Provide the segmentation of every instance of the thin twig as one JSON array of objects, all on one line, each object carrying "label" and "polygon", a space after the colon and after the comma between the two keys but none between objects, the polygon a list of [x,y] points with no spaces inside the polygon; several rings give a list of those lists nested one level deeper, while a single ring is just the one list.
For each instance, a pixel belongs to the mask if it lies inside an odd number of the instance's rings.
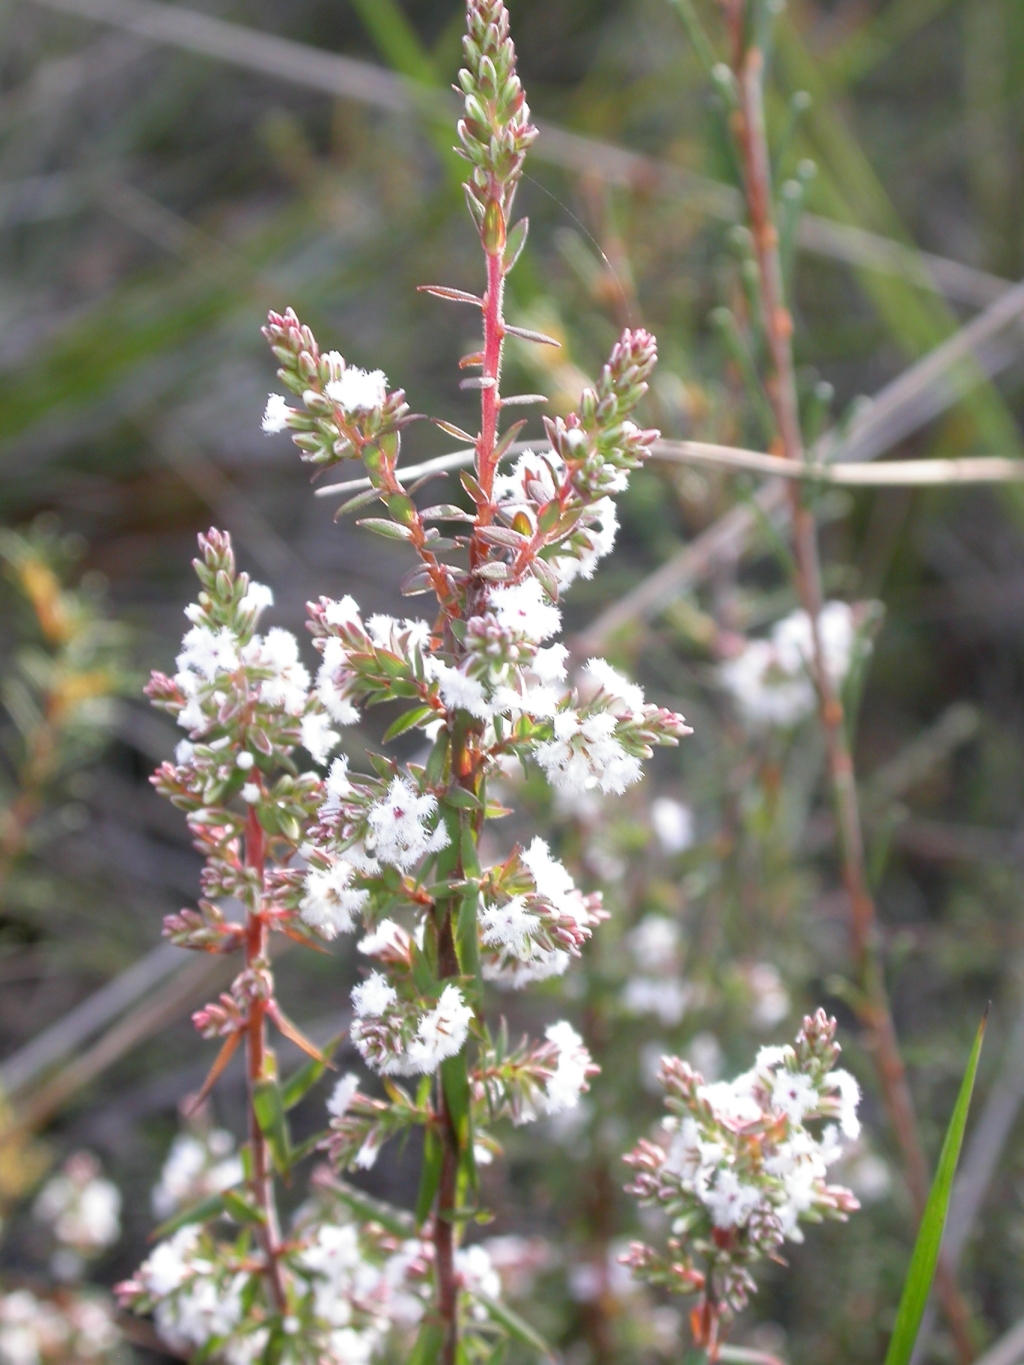
[{"label": "thin twig", "polygon": [[[1010,350],[990,351],[991,343],[1024,313],[1024,284],[1019,284],[1011,292],[884,387],[845,432],[832,431],[816,444],[811,456],[816,463],[839,457],[843,462],[871,461],[958,400],[964,389],[949,382],[951,373],[969,357],[974,359],[978,374],[990,377],[1011,362]],[[785,514],[787,495],[781,482],[772,482],[755,495],[753,506],[737,505],[669,559],[640,584],[602,612],[573,644],[580,655],[602,652],[619,631],[654,617],[663,606],[705,576],[722,556],[738,557],[763,516],[775,521]],[[922,397],[932,397],[929,406],[922,406]]]},{"label": "thin twig", "polygon": [[[390,111],[450,119],[453,103],[445,91],[422,85],[371,64],[208,16],[180,6],[157,3],[153,0],[35,0],[40,5],[95,22],[106,23],[154,42],[171,45],[307,88]],[[877,272],[896,275],[968,306],[986,307],[1010,287],[1008,280],[833,220],[805,214],[798,229],[798,244],[806,251]],[[543,122],[533,154],[537,159],[577,173],[592,173],[614,184],[658,189],[689,202],[724,221],[737,221],[742,206],[734,188],[671,164]]]},{"label": "thin twig", "polygon": [[[798,483],[788,489],[798,594],[809,620],[813,647],[813,672],[839,830],[843,878],[850,901],[852,952],[862,992],[860,1015],[867,1029],[886,1109],[902,1156],[904,1172],[919,1219],[924,1213],[930,1180],[877,947],[878,933],[876,907],[869,887],[854,765],[848,741],[843,705],[827,666],[819,626],[823,603],[822,576],[814,513],[805,503]],[[793,324],[786,304],[775,220],[768,142],[764,120],[763,53],[749,39],[743,0],[723,0],[729,28],[738,104],[732,121],[741,161],[749,221],[758,268],[763,317],[772,371],[766,387],[774,410],[782,454],[797,466],[805,463],[791,343]],[[963,1362],[973,1357],[968,1311],[952,1275],[940,1264],[936,1283]]]}]

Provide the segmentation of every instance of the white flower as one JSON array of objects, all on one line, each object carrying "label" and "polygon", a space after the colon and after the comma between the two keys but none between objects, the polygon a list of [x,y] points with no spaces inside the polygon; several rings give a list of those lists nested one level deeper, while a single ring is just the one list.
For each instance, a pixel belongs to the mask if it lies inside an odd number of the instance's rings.
[{"label": "white flower", "polygon": [[851,1140],[855,1140],[860,1136],[861,1124],[856,1112],[860,1099],[860,1088],[855,1078],[846,1070],[838,1069],[829,1073],[824,1079],[824,1084],[833,1086],[839,1091],[839,1122],[843,1135]]},{"label": "white flower", "polygon": [[771,1091],[771,1104],[774,1111],[785,1114],[792,1124],[801,1124],[805,1115],[816,1107],[819,1102],[818,1093],[810,1077],[803,1073],[780,1070],[776,1075]]},{"label": "white flower", "polygon": [[270,676],[260,683],[260,700],[266,705],[283,709],[292,716],[300,716],[306,707],[310,680],[308,672],[299,659],[298,641],[292,633],[280,628],[272,628],[265,637],[256,636],[241,650],[242,662],[269,672]]},{"label": "white flower", "polygon": [[353,788],[348,776],[348,768],[349,760],[347,755],[342,755],[332,761],[325,784],[326,799],[320,810],[321,817],[325,817],[338,813],[345,798],[351,795]]},{"label": "white flower", "polygon": [[516,959],[528,962],[536,947],[534,935],[539,926],[537,917],[528,910],[523,897],[517,895],[501,905],[484,905],[479,915],[482,942],[485,946],[498,949]]},{"label": "white flower", "polygon": [[252,805],[257,804],[261,798],[261,789],[256,783],[245,783],[241,789],[241,794],[242,798],[247,804]]},{"label": "white flower", "polygon": [[62,1171],[49,1180],[38,1195],[33,1208],[34,1217],[49,1225],[57,1241],[80,1252],[96,1252],[114,1243],[120,1235],[121,1194],[114,1184],[98,1175],[98,1163],[87,1153],[79,1153],[69,1158]]},{"label": "white flower", "polygon": [[381,972],[373,971],[367,979],[353,989],[351,998],[355,1015],[360,1018],[379,1018],[398,1001],[397,993]]},{"label": "white flower", "polygon": [[623,991],[622,1002],[625,1010],[638,1015],[647,1014],[656,1015],[665,1026],[674,1026],[681,1021],[693,994],[686,984],[673,977],[655,977],[637,976],[629,979]]},{"label": "white flower", "polygon": [[331,727],[329,718],[323,712],[311,712],[302,717],[300,728],[301,743],[316,763],[321,765],[325,764],[331,751],[340,741],[340,735]]},{"label": "white flower", "polygon": [[682,852],[691,847],[694,841],[694,826],[692,812],[689,807],[671,798],[658,796],[651,804],[651,820],[654,831],[665,853],[672,855]]},{"label": "white flower", "polygon": [[487,701],[482,684],[478,679],[470,677],[433,656],[428,656],[423,663],[427,678],[438,683],[440,696],[449,711],[462,709],[481,720],[490,720],[493,711]]},{"label": "white flower", "polygon": [[268,397],[262,420],[262,430],[268,434],[279,433],[287,428],[289,416],[293,410],[288,406],[284,397],[279,394],[271,393]]},{"label": "white flower", "polygon": [[348,1110],[352,1100],[358,1089],[359,1080],[355,1073],[349,1072],[337,1082],[327,1103],[328,1112],[335,1118],[342,1118]]},{"label": "white flower", "polygon": [[470,1294],[477,1293],[493,1300],[501,1298],[501,1282],[487,1249],[478,1244],[458,1249],[455,1258],[455,1267],[464,1287]]},{"label": "white flower", "polygon": [[718,1174],[714,1184],[702,1197],[711,1215],[715,1226],[724,1229],[743,1226],[760,1201],[761,1195],[757,1188],[740,1182],[734,1172],[728,1169],[721,1169]]},{"label": "white flower", "polygon": [[588,660],[584,668],[585,673],[614,700],[620,702],[620,708],[616,708],[617,714],[623,709],[632,714],[641,713],[644,707],[644,694],[639,685],[632,683],[603,658],[595,657]]},{"label": "white flower", "polygon": [[722,1081],[700,1086],[697,1091],[698,1097],[710,1104],[716,1118],[727,1127],[737,1128],[760,1119],[762,1111],[758,1103],[748,1092],[749,1072],[731,1082]]},{"label": "white flower", "polygon": [[444,988],[435,1008],[420,1018],[416,1036],[407,1049],[408,1062],[412,1070],[432,1073],[442,1061],[457,1054],[463,1047],[473,1015],[472,1008],[467,1005],[459,988],[452,983]]},{"label": "white flower", "polygon": [[273,605],[274,597],[272,589],[266,585],[253,581],[249,583],[240,607],[254,619],[264,610]]},{"label": "white flower", "polygon": [[773,1027],[787,1017],[791,1008],[790,997],[777,968],[772,963],[758,963],[749,968],[747,976],[752,995],[751,1020],[755,1027],[766,1030]]},{"label": "white flower", "polygon": [[177,656],[176,665],[180,674],[191,672],[210,682],[219,672],[231,672],[240,665],[236,636],[225,626],[214,631],[203,625],[195,625],[186,633],[182,642],[182,652]]},{"label": "white flower", "polygon": [[610,711],[599,711],[582,718],[571,708],[557,712],[553,719],[553,738],[538,745],[534,755],[551,783],[560,791],[575,795],[598,787],[602,792],[620,794],[643,776],[640,759],[628,753],[615,736],[617,719]]},{"label": "white flower", "polygon": [[557,643],[548,647],[538,649],[529,665],[530,670],[540,683],[552,685],[565,680],[567,673],[566,663],[569,655],[568,648],[563,644]]},{"label": "white flower", "polygon": [[189,740],[182,740],[176,745],[175,752],[175,762],[177,766],[186,766],[190,764],[194,755],[194,745]]},{"label": "white flower", "polygon": [[341,627],[351,624],[362,626],[359,608],[352,596],[346,594],[343,598],[336,600],[328,600],[324,607],[324,618],[327,624],[331,626]]},{"label": "white flower", "polygon": [[393,920],[384,918],[373,931],[365,936],[357,945],[358,951],[368,956],[377,956],[389,950],[405,951],[409,943],[409,937],[406,931]]},{"label": "white flower", "polygon": [[490,595],[490,606],[501,626],[524,636],[535,643],[539,643],[558,633],[561,627],[561,612],[549,601],[540,581],[532,577],[519,584],[492,588]]},{"label": "white flower", "polygon": [[351,725],[358,721],[359,713],[347,695],[347,688],[351,680],[348,665],[348,652],[343,641],[337,637],[328,637],[324,642],[323,661],[318,671],[316,685],[316,695],[334,721],[342,725]]},{"label": "white flower", "polygon": [[381,370],[367,371],[355,366],[347,365],[341,373],[339,378],[330,380],[325,389],[327,396],[347,413],[370,411],[383,405],[387,395],[387,378]]},{"label": "white flower", "polygon": [[367,822],[376,858],[408,872],[427,853],[436,852],[448,845],[449,837],[443,823],[431,832],[425,821],[437,811],[437,799],[429,794],[420,796],[406,779],[395,776],[384,799],[368,809]]},{"label": "white flower", "polygon": [[650,973],[662,973],[674,971],[680,942],[680,931],[677,923],[665,915],[652,913],[645,916],[627,936],[627,943],[637,967],[642,971]]},{"label": "white flower", "polygon": [[[802,610],[797,610],[775,624],[770,640],[750,640],[739,655],[720,667],[720,678],[746,720],[754,727],[776,726],[786,728],[796,725],[814,710],[815,698],[812,681],[813,643],[809,616]],[[818,627],[825,667],[834,686],[841,686],[851,665],[856,637],[853,610],[847,603],[836,601],[826,603],[819,617]]]},{"label": "white flower", "polygon": [[236,758],[236,766],[243,771],[248,771],[254,766],[255,760],[253,755],[247,751],[241,751]]},{"label": "white flower", "polygon": [[326,870],[312,865],[306,874],[305,894],[300,904],[300,916],[305,923],[328,939],[333,939],[339,933],[351,932],[356,926],[356,921],[369,899],[369,893],[366,889],[353,888],[350,883],[357,870],[350,860],[337,856]]},{"label": "white flower", "polygon": [[545,1037],[558,1048],[556,1069],[546,1083],[543,1110],[550,1115],[576,1108],[580,1095],[586,1084],[588,1070],[592,1064],[592,1059],[579,1034],[567,1021],[560,1021],[546,1028]]},{"label": "white flower", "polygon": [[156,1299],[163,1299],[178,1290],[194,1272],[190,1257],[198,1242],[199,1232],[195,1226],[186,1226],[178,1231],[169,1239],[159,1244],[138,1270],[137,1277],[144,1289]]},{"label": "white flower", "polygon": [[201,1138],[190,1133],[179,1133],[174,1139],[151,1197],[153,1212],[157,1218],[163,1220],[185,1207],[240,1183],[244,1175],[241,1159],[232,1153],[235,1140],[224,1129],[216,1129]]}]

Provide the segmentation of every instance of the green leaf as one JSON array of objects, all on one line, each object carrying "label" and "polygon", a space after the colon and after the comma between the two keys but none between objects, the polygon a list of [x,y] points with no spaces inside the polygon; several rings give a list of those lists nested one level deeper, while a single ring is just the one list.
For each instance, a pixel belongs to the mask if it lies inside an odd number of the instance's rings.
[{"label": "green leaf", "polygon": [[474,1292],[473,1298],[483,1306],[491,1320],[502,1327],[514,1339],[533,1350],[544,1360],[553,1362],[557,1359],[555,1351],[536,1330],[511,1309],[502,1303],[481,1293]]},{"label": "green leaf", "polygon": [[421,1226],[426,1220],[431,1212],[440,1182],[444,1145],[435,1128],[428,1127],[425,1132],[421,1176],[415,1212],[415,1219],[417,1226]]},{"label": "green leaf", "polygon": [[406,541],[410,539],[412,534],[410,528],[384,518],[362,518],[356,524],[361,527],[370,530],[377,534],[389,539]]},{"label": "green leaf", "polygon": [[529,219],[524,217],[514,224],[508,232],[503,258],[503,267],[506,274],[512,270],[517,262],[526,243],[529,227]]},{"label": "green leaf", "polygon": [[226,1212],[240,1224],[262,1224],[264,1220],[264,1213],[236,1190],[223,1191],[222,1197]]},{"label": "green leaf", "polygon": [[425,1318],[421,1326],[411,1353],[405,1365],[435,1365],[439,1359],[444,1337],[443,1328],[435,1319]]},{"label": "green leaf", "polygon": [[206,1198],[192,1207],[182,1211],[158,1225],[151,1235],[151,1240],[160,1240],[170,1236],[181,1228],[192,1224],[209,1222],[225,1213],[225,1201],[222,1192]]},{"label": "green leaf", "polygon": [[479,798],[473,793],[467,789],[459,786],[455,786],[445,793],[443,800],[444,804],[463,810],[478,811],[482,808]]},{"label": "green leaf", "polygon": [[956,1104],[943,1144],[935,1176],[918,1233],[893,1332],[885,1359],[885,1365],[909,1365],[922,1317],[924,1313],[938,1261],[951,1192],[965,1128],[987,1021],[987,1010],[978,1030]]},{"label": "green leaf", "polygon": [[382,738],[382,743],[386,743],[418,725],[435,714],[434,709],[429,706],[420,706],[409,711],[400,716],[387,728]]},{"label": "green leaf", "polygon": [[413,1219],[409,1213],[369,1196],[342,1180],[333,1180],[327,1187],[331,1193],[350,1209],[356,1216],[364,1221],[375,1221],[398,1238],[406,1239],[416,1230]]},{"label": "green leaf", "polygon": [[334,514],[335,521],[352,512],[356,511],[378,499],[380,495],[376,487],[358,493],[340,505]]},{"label": "green leaf", "polygon": [[281,1093],[281,1103],[285,1113],[295,1107],[323,1075],[328,1061],[340,1042],[343,1035],[339,1034],[327,1042],[322,1050],[325,1061],[310,1059],[295,1072],[290,1077],[283,1087]]}]

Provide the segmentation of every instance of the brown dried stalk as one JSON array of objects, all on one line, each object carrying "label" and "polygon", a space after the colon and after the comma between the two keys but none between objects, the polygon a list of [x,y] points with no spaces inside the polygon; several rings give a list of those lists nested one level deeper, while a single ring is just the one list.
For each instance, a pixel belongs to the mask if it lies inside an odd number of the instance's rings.
[{"label": "brown dried stalk", "polygon": [[[862,992],[859,1015],[866,1026],[885,1105],[901,1151],[906,1179],[919,1219],[924,1210],[930,1181],[877,948],[878,932],[876,906],[869,888],[853,761],[847,738],[843,706],[825,665],[818,624],[823,604],[820,559],[814,513],[805,505],[798,483],[788,487],[798,593],[810,623],[813,646],[813,673],[839,829],[843,878],[850,899],[852,953]],[[763,54],[748,34],[745,0],[722,0],[730,41],[730,63],[735,81],[736,106],[730,118],[740,157],[772,370],[767,386],[777,425],[779,453],[792,461],[805,461],[791,343],[793,322],[786,304],[774,212],[763,95]],[[962,1363],[973,1359],[968,1310],[948,1268],[940,1264],[937,1284]]]}]

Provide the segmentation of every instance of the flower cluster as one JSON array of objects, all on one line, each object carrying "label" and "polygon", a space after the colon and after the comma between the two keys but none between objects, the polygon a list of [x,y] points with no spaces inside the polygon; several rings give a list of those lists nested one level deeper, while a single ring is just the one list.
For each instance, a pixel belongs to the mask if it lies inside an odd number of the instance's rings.
[{"label": "flower cluster", "polygon": [[700,1295],[696,1321],[701,1344],[713,1346],[721,1318],[741,1310],[755,1286],[749,1267],[765,1257],[775,1257],[784,1240],[803,1241],[801,1223],[844,1218],[859,1205],[850,1190],[827,1183],[827,1170],[843,1153],[843,1141],[859,1137],[859,1086],[849,1073],[834,1066],[840,1050],[834,1039],[836,1023],[821,1011],[805,1019],[794,1045],[762,1047],[753,1068],[730,1082],[705,1083],[700,1074],[678,1058],[663,1058],[660,1078],[670,1112],[657,1139],[643,1139],[625,1159],[637,1172],[629,1191],[643,1203],[661,1207],[671,1220],[671,1234],[664,1254],[642,1243],[633,1243],[626,1259],[640,1277],[679,1293]]},{"label": "flower cluster", "polygon": [[[467,504],[423,504],[399,460],[410,416],[401,391],[320,346],[293,311],[270,314],[264,331],[294,404],[271,394],[263,429],[290,432],[304,459],[318,466],[359,458],[370,485],[341,510],[380,505],[360,526],[412,550],[418,562],[400,583],[403,595],[434,594],[432,620],[363,615],[349,595],[309,603],[308,626],[320,664],[308,672],[293,635],[257,627],[271,594],[236,571],[229,538],[211,530],[195,567],[202,587],[173,677],[155,675],[148,692],[189,733],[174,762],[159,769],[156,786],[182,810],[205,861],[199,905],[167,918],[171,940],[202,951],[245,955],[232,987],[194,1015],[198,1030],[221,1045],[202,1096],[244,1042],[251,1118],[242,1169],[179,1139],[160,1185],[159,1208],[200,1200],[122,1291],[126,1303],[153,1314],[167,1342],[236,1365],[259,1358],[359,1364],[385,1351],[392,1327],[419,1323],[415,1358],[451,1364],[493,1351],[496,1275],[480,1246],[459,1247],[463,1223],[452,1211],[478,1197],[477,1165],[501,1150],[491,1128],[502,1118],[516,1123],[573,1109],[596,1069],[582,1036],[564,1019],[513,1048],[487,1026],[486,983],[516,987],[564,972],[604,916],[599,896],[583,892],[540,837],[488,867],[479,858],[485,823],[508,813],[488,795],[488,784],[512,764],[535,765],[559,791],[619,793],[641,778],[643,759],[690,732],[681,715],[647,703],[640,688],[598,658],[570,679],[558,595],[613,548],[616,522],[613,500],[658,436],[631,421],[657,359],[651,335],[626,330],[576,412],[544,423],[548,448],[522,454],[507,474],[499,470],[524,423],[499,431],[503,410],[525,399],[500,395],[502,345],[507,334],[550,345],[550,339],[505,322],[502,289],[526,238],[526,223],[508,221],[525,153],[533,137],[502,0],[468,0],[460,150],[472,166],[466,193],[487,260],[483,295],[431,286],[430,293],[480,309],[483,345],[462,364],[482,372],[461,382],[481,394],[478,436],[439,421],[441,428],[475,445],[475,468],[461,477]],[[351,1040],[387,1098],[364,1093],[355,1074],[336,1083],[323,1145],[338,1168],[369,1168],[386,1141],[422,1127],[424,1158],[415,1218],[408,1228],[394,1209],[346,1222],[325,1199],[315,1200],[285,1237],[279,1225],[273,1182],[299,1159],[285,1117],[327,1062],[279,1008],[267,945],[273,931],[307,942],[354,933],[368,966],[352,993]],[[346,728],[377,704],[395,708],[382,742],[419,731],[426,743],[414,762],[371,753],[357,772],[345,754],[330,760]],[[282,1082],[266,1037],[271,1024],[311,1055],[306,1069]],[[303,771],[294,758],[300,746],[327,773]],[[226,900],[242,905],[243,921],[226,918]],[[242,1229],[232,1241],[223,1236],[227,1219]]]},{"label": "flower cluster", "polygon": [[244,1182],[244,1169],[241,1157],[235,1151],[235,1141],[230,1133],[220,1128],[204,1129],[197,1126],[194,1131],[183,1131],[175,1137],[164,1163],[158,1183],[153,1189],[151,1202],[154,1215],[162,1221]]},{"label": "flower cluster", "polygon": [[[794,727],[814,712],[815,694],[811,669],[814,656],[810,617],[800,608],[776,623],[769,638],[746,641],[738,653],[720,667],[720,679],[747,725],[756,730]],[[870,617],[869,603],[856,608],[840,601],[830,601],[823,609],[817,622],[823,657],[832,685],[841,688],[859,653],[870,649],[870,639],[865,627]]]},{"label": "flower cluster", "polygon": [[0,1295],[0,1362],[4,1365],[105,1365],[123,1359],[123,1350],[111,1307],[103,1298],[80,1291],[63,1290],[44,1296],[24,1287]]},{"label": "flower cluster", "polygon": [[102,1176],[99,1163],[90,1152],[81,1151],[71,1155],[58,1173],[48,1180],[36,1198],[33,1208],[34,1218],[48,1227],[57,1246],[51,1261],[51,1267],[58,1280],[75,1280],[81,1276],[86,1262],[114,1244],[120,1236],[121,1195],[116,1185]]}]

